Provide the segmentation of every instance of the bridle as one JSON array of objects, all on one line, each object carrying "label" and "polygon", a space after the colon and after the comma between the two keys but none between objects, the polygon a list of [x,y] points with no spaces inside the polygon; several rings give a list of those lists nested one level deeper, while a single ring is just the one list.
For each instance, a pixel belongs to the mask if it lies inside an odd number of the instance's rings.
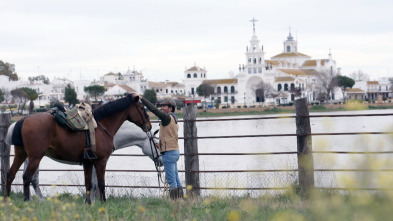
[{"label": "bridle", "polygon": [[[136,108],[139,114],[141,119],[142,119],[143,124],[142,125],[142,129],[145,131],[149,131],[149,128],[147,126],[147,120],[146,122],[143,116],[139,107],[138,108],[138,103],[136,103]],[[149,117],[147,114],[145,109],[144,108],[144,113],[143,113],[146,118],[150,118]]]}]

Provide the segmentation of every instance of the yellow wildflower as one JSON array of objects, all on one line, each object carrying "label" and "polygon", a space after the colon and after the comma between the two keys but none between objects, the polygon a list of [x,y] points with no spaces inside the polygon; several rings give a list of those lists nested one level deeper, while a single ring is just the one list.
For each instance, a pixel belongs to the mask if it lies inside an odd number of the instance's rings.
[{"label": "yellow wildflower", "polygon": [[104,214],[106,213],[106,209],[104,207],[100,207],[102,208],[99,208],[98,212]]},{"label": "yellow wildflower", "polygon": [[146,209],[146,208],[142,206],[138,206],[138,210],[142,213],[144,213]]},{"label": "yellow wildflower", "polygon": [[233,211],[232,209],[228,214],[227,216],[227,220],[232,221],[239,221],[240,219],[240,215],[238,211]]}]

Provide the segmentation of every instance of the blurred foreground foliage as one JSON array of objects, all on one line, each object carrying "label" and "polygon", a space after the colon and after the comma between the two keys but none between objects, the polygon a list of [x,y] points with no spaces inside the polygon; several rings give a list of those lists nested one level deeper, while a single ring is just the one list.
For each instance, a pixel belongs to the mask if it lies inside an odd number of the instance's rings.
[{"label": "blurred foreground foliage", "polygon": [[274,220],[278,221],[327,220],[391,220],[393,213],[391,207],[393,200],[391,193],[383,192],[376,193],[362,192],[341,193],[325,191],[314,191],[310,199],[299,198],[291,189],[282,194],[273,196],[266,195],[258,198],[242,197],[220,197],[188,198],[184,200],[172,201],[165,198],[151,198],[109,197],[106,203],[98,202],[90,206],[85,204],[83,197],[66,194],[49,197],[41,204],[36,198],[29,202],[24,202],[21,194],[12,194],[8,201],[0,203],[0,220],[229,220],[233,221],[240,220]]}]

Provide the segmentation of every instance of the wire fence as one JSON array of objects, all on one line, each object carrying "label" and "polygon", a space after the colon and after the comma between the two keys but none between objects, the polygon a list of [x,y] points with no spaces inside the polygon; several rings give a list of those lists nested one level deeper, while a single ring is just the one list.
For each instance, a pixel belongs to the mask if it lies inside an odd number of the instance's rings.
[{"label": "wire fence", "polygon": [[[294,187],[299,180],[299,168],[259,169],[224,169],[206,168],[192,171],[179,169],[181,180],[185,180],[186,173],[198,174],[201,184],[197,189],[203,191],[201,195],[217,194],[222,195],[258,195],[269,192],[276,192],[280,193]],[[152,169],[133,169],[119,168],[119,169],[106,169],[106,181],[107,193],[115,195],[121,194],[140,195],[158,195],[163,194],[155,176],[156,170]],[[71,182],[64,183],[60,182],[53,183],[49,182],[43,182],[39,185],[44,187],[44,193],[68,191],[63,188],[73,188],[76,192],[84,193],[83,174],[83,169],[40,169],[41,174],[65,172],[63,179]],[[214,122],[255,121],[309,118],[323,118],[328,119],[333,118],[390,117],[393,113],[375,114],[341,114],[333,115],[329,114],[319,115],[278,116],[211,119],[197,119],[191,121],[197,124],[201,122]],[[312,173],[317,174],[317,180],[325,176],[336,177],[335,173],[361,173],[362,180],[368,174],[382,173],[386,176],[391,176],[392,168],[382,168],[389,165],[383,165],[378,167],[372,166],[372,162],[364,165],[372,168],[313,168]],[[279,156],[298,155],[299,151],[273,151],[268,152],[212,152],[182,153],[181,156],[214,157],[218,161],[225,157],[270,156],[275,155]],[[203,140],[226,139],[241,139],[246,146],[249,138],[256,139],[298,137],[299,133],[274,133],[268,134],[225,135],[215,136],[178,137],[180,140],[189,139]],[[324,185],[318,186],[318,181],[314,188],[324,190],[347,191],[391,191],[393,188],[371,182],[372,187],[368,186],[328,186]],[[308,153],[316,157],[320,155],[360,155],[364,156],[375,155],[391,155],[393,150],[368,151],[312,150]],[[315,133],[303,133],[302,136],[333,136],[388,135],[393,136],[393,131],[363,131],[361,132],[337,132]],[[112,154],[111,158],[123,158],[146,157],[141,154]],[[13,185],[14,191],[22,190],[22,182],[17,178]],[[21,177],[21,169],[17,176]],[[186,123],[184,119],[178,122]],[[137,182],[131,182],[134,178]],[[290,162],[295,164],[298,162]]]}]

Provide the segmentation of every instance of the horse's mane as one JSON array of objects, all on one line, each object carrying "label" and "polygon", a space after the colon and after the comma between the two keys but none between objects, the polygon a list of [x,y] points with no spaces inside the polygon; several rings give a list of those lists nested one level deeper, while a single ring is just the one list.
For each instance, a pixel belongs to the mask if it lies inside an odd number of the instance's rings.
[{"label": "horse's mane", "polygon": [[97,121],[101,120],[101,119],[116,113],[122,111],[127,108],[134,102],[131,95],[128,95],[128,96],[118,99],[114,101],[109,102],[99,107],[95,110],[93,112],[94,117]]}]

